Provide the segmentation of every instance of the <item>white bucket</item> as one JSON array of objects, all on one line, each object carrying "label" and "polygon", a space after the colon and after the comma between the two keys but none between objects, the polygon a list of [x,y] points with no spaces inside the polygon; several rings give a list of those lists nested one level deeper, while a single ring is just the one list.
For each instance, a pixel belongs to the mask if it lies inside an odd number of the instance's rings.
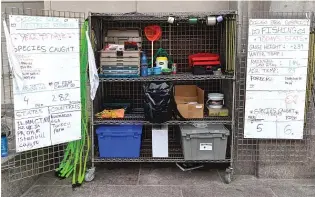
[{"label": "white bucket", "polygon": [[224,94],[218,93],[210,93],[209,92],[208,97],[207,103],[209,108],[217,109],[221,109],[223,107],[224,103]]},{"label": "white bucket", "polygon": [[157,57],[156,60],[156,67],[161,67],[161,69],[167,69],[168,67],[168,61],[167,57]]}]

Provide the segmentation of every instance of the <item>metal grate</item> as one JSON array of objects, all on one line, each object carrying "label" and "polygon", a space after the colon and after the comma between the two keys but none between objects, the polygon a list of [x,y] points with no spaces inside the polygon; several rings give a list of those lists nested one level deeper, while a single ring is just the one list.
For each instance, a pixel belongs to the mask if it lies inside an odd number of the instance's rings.
[{"label": "metal grate", "polygon": [[94,162],[98,163],[99,162],[175,162],[186,163],[184,162],[191,163],[195,162],[200,163],[229,163],[231,159],[219,160],[195,160],[191,161],[189,160],[185,160],[182,152],[182,148],[179,142],[174,141],[170,141],[169,144],[169,157],[155,157],[157,158],[152,157],[152,141],[148,140],[144,140],[146,141],[142,141],[140,156],[139,158],[100,158],[98,157],[94,159]]},{"label": "metal grate", "polygon": [[[15,153],[15,138],[14,134],[15,130],[14,125],[14,107],[12,85],[12,77],[8,62],[5,37],[2,31],[1,52],[2,50],[1,59],[2,57],[1,91],[1,120],[10,130],[11,134],[9,137],[9,155],[1,167],[2,170],[9,170],[9,177],[10,181],[13,181],[40,174],[51,171],[57,168],[59,163],[63,158],[63,154],[66,144],[62,144],[19,153]],[[9,15],[19,15],[42,16],[74,18],[79,18],[80,28],[85,19],[84,13],[74,12],[46,10],[25,9],[13,8],[6,8],[2,14],[2,18],[6,20],[7,24],[9,24]]]},{"label": "metal grate", "polygon": [[[188,56],[195,53],[206,52],[218,53],[220,55],[222,54],[223,30],[223,23],[215,26],[207,26],[204,24],[190,25],[186,23],[176,26],[168,24],[166,20],[151,20],[156,18],[142,16],[143,21],[139,19],[135,20],[131,20],[132,16],[127,20],[127,16],[122,16],[120,17],[95,17],[93,24],[94,24],[94,29],[98,27],[101,29],[101,33],[97,33],[99,42],[98,45],[98,50],[102,49],[104,46],[104,39],[108,29],[127,28],[133,28],[142,30],[147,26],[154,24],[158,24],[162,30],[162,36],[159,40],[154,42],[154,51],[157,51],[161,47],[165,49],[172,57],[177,66],[178,72],[185,72],[190,71],[188,64]],[[151,41],[147,40],[144,32],[142,32],[142,48],[150,58],[151,56]]]},{"label": "metal grate", "polygon": [[[143,114],[127,114],[125,118],[121,119],[94,119],[94,123],[95,125],[106,124],[114,124],[118,125],[125,124],[144,125],[142,124],[149,125],[154,125],[154,123],[150,123],[149,121],[145,121],[144,116]],[[231,117],[206,117],[202,119],[197,119],[177,120],[171,120],[164,123],[162,124],[171,125],[190,124],[197,124],[201,123],[210,124],[231,124],[232,122]]]},{"label": "metal grate", "polygon": [[[259,169],[259,165],[263,166],[268,165],[272,167],[279,164],[284,165],[287,163],[303,163],[308,167],[304,170],[310,170],[314,156],[311,152],[314,152],[314,146],[312,150],[311,144],[315,143],[314,124],[314,87],[310,87],[307,91],[312,92],[311,98],[312,98],[306,113],[304,135],[303,140],[285,140],[271,139],[267,140],[255,139],[246,139],[243,137],[244,127],[245,104],[246,92],[246,75],[248,31],[248,22],[249,18],[263,18],[292,19],[300,19],[309,18],[313,15],[311,13],[277,12],[259,12],[255,13],[254,12],[252,17],[245,16],[240,19],[241,28],[240,29],[240,45],[238,53],[238,66],[236,70],[236,121],[235,144],[236,153],[234,158],[238,162],[249,163],[254,162],[255,170],[256,174]],[[309,79],[313,79],[315,76],[308,76]],[[314,16],[312,17],[314,28]],[[258,166],[255,162],[259,162]]]},{"label": "metal grate", "polygon": [[225,79],[230,80],[234,79],[234,76],[230,74],[224,74],[220,76],[214,75],[194,75],[191,73],[178,73],[175,75],[158,75],[154,76],[154,75],[146,77],[132,78],[101,78],[100,80],[103,82],[126,82],[145,81],[180,81],[178,80],[186,81],[203,80],[207,80],[214,79],[223,80]]},{"label": "metal grate", "polygon": [[[225,46],[224,25],[220,24],[215,26],[208,26],[204,24],[191,25],[187,23],[181,23],[177,26],[168,24],[166,19],[171,13],[142,14],[138,13],[117,14],[109,14],[91,13],[91,18],[92,28],[95,32],[97,40],[97,49],[100,50],[104,47],[104,39],[108,29],[125,28],[134,28],[143,30],[145,26],[156,24],[162,27],[162,38],[154,43],[154,51],[163,46],[172,57],[174,61],[178,66],[178,74],[167,76],[156,76],[135,78],[113,79],[101,79],[102,83],[97,98],[94,103],[96,104],[94,111],[98,113],[101,109],[101,103],[109,99],[121,99],[127,101],[132,101],[132,108],[141,108],[143,103],[143,94],[142,83],[145,81],[172,81],[177,84],[195,84],[205,90],[205,94],[212,92],[222,92],[222,81],[216,79],[231,79],[231,81],[225,83],[231,83],[234,78],[234,74],[225,74],[221,76],[207,75],[198,76],[190,74],[190,68],[188,64],[188,55],[200,52],[210,52],[217,53],[224,57]],[[174,16],[188,19],[189,16],[202,17],[208,16],[214,13],[178,13]],[[147,40],[142,31],[142,48],[146,53],[150,58],[151,46],[151,42]],[[235,14],[235,11],[223,11],[222,14]],[[232,85],[229,90],[225,91],[226,94],[232,94]],[[96,58],[99,66],[99,53]],[[229,104],[233,103],[231,98]],[[222,59],[224,68],[225,63]],[[227,96],[229,99],[233,96]],[[216,13],[220,14],[221,12]]]},{"label": "metal grate", "polygon": [[166,20],[168,16],[173,16],[181,18],[187,18],[188,16],[201,17],[199,18],[214,15],[228,15],[230,14],[235,15],[237,11],[233,10],[220,10],[222,11],[204,12],[182,12],[164,13],[166,12],[142,13],[133,12],[127,13],[114,13],[116,12],[110,13],[98,13],[94,12],[89,14],[94,17],[98,16],[105,17],[110,17],[112,21],[113,20],[130,20],[134,21],[135,20],[155,20],[159,19],[165,21]]},{"label": "metal grate", "polygon": [[[113,100],[120,100],[128,102],[131,102],[132,106],[130,107],[134,109],[137,108],[143,108],[144,98],[143,85],[145,82],[108,82],[100,84],[99,90],[100,88],[99,98],[98,96],[99,101],[99,105],[96,112],[103,110],[101,104],[103,102],[109,102]],[[221,87],[222,83],[221,80],[203,80],[199,81],[197,80],[185,81],[182,80],[178,81],[174,81],[174,84],[194,84],[196,85],[205,91],[205,100],[207,100],[207,94],[211,92],[221,92]],[[227,92],[227,94],[231,94],[233,92]]]}]

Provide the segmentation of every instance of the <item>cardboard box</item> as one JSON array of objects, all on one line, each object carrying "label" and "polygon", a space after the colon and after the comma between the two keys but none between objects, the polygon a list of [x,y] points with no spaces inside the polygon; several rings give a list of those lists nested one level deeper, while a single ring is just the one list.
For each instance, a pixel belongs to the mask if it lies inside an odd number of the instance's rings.
[{"label": "cardboard box", "polygon": [[229,113],[228,109],[224,107],[220,109],[216,109],[210,108],[208,107],[209,116],[212,117],[216,116],[217,117],[226,117],[230,114]]},{"label": "cardboard box", "polygon": [[152,156],[155,157],[168,157],[168,126],[166,125],[163,125],[159,126],[153,126],[152,129]]},{"label": "cardboard box", "polygon": [[177,108],[179,112],[183,117],[188,119],[195,118],[203,118],[204,116],[204,90],[201,89],[195,85],[176,85],[175,87],[175,91],[174,95],[176,104],[177,104]]}]

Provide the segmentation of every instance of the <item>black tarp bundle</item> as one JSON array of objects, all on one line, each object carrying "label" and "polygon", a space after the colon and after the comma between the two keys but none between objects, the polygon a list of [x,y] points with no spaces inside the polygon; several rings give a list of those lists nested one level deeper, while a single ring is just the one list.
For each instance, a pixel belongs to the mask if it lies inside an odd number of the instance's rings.
[{"label": "black tarp bundle", "polygon": [[152,123],[162,123],[167,121],[171,119],[172,117],[172,113],[174,106],[173,107],[172,97],[173,85],[172,83],[162,82],[151,82],[143,85],[145,97],[144,100],[144,108],[145,118],[146,120],[151,122]]}]

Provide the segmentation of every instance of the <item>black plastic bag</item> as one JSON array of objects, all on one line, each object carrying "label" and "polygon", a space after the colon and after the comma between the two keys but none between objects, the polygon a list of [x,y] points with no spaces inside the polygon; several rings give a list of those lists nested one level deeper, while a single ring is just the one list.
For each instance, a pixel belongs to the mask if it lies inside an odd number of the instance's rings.
[{"label": "black plastic bag", "polygon": [[173,107],[172,96],[173,86],[171,83],[163,82],[153,82],[145,84],[144,83],[143,89],[144,87],[144,92],[145,96],[144,101],[144,110],[145,118],[146,120],[151,122],[152,123],[162,123],[168,121],[172,118],[172,113],[174,106]]}]

